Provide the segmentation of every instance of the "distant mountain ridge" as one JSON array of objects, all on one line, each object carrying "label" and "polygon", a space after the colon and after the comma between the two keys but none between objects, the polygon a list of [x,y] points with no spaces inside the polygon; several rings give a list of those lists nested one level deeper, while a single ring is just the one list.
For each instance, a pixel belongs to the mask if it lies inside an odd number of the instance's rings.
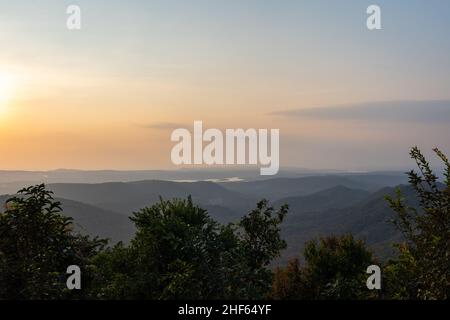
[{"label": "distant mountain ridge", "polygon": [[285,203],[289,204],[291,215],[299,211],[318,211],[328,209],[338,209],[350,206],[359,202],[367,198],[370,194],[370,192],[365,190],[349,188],[341,185],[337,186],[304,196],[288,197],[275,201],[273,206],[278,207]]},{"label": "distant mountain ridge", "polygon": [[[23,186],[42,183],[50,184],[55,183],[88,183],[125,182],[147,180],[186,181],[217,181],[237,178],[246,181],[256,181],[267,180],[267,176],[260,176],[258,168],[234,168],[222,169],[189,169],[167,170],[80,170],[62,169],[46,171],[22,171],[18,170],[12,171],[4,170],[0,170],[0,194],[13,193]],[[360,179],[364,179],[365,174],[372,182],[377,177],[381,177],[382,181],[381,186],[387,186],[391,184],[385,184],[386,177],[396,178],[404,176],[402,172],[388,172],[356,173],[348,173],[343,171],[329,170],[322,171],[316,170],[297,168],[281,168],[276,178],[298,178],[310,176],[336,175],[343,176],[353,176],[358,175]]]},{"label": "distant mountain ridge", "polygon": [[74,200],[92,205],[106,210],[110,210],[127,215],[144,207],[149,206],[160,200],[161,197],[166,200],[174,198],[185,198],[191,195],[194,202],[211,210],[213,216],[218,216],[214,214],[214,208],[221,212],[224,212],[224,208],[233,213],[233,217],[222,217],[222,221],[226,220],[230,221],[238,217],[244,212],[250,210],[257,200],[226,189],[218,184],[211,182],[177,182],[154,180],[147,181],[125,182],[118,182],[95,184],[51,184],[47,187],[54,192],[55,196]]},{"label": "distant mountain ridge", "polygon": [[[392,253],[392,242],[397,242],[402,240],[402,236],[392,222],[396,217],[394,211],[389,207],[385,198],[387,195],[395,196],[395,188],[387,187],[368,195],[360,201],[354,201],[345,205],[347,202],[344,201],[339,208],[335,206],[328,208],[322,208],[322,210],[296,210],[296,207],[291,208],[290,212],[282,229],[283,235],[288,243],[288,248],[285,253],[285,256],[294,256],[299,254],[304,242],[317,237],[334,234],[350,233],[357,237],[365,240],[372,248],[379,257],[386,258]],[[400,189],[407,203],[412,206],[417,206],[418,202],[415,194],[411,188],[407,186],[399,186]],[[315,194],[310,197],[315,197]]]},{"label": "distant mountain ridge", "polygon": [[[86,235],[97,236],[109,239],[114,243],[121,241],[128,242],[133,236],[135,232],[134,226],[128,216],[112,211],[106,210],[84,203],[72,200],[55,197],[55,200],[61,202],[64,215],[74,219],[74,230]],[[2,204],[13,195],[2,195],[0,198],[0,203]]]},{"label": "distant mountain ridge", "polygon": [[344,175],[331,175],[311,176],[295,178],[277,178],[258,181],[251,181],[228,183],[221,183],[221,185],[230,190],[242,193],[248,196],[268,198],[273,201],[288,197],[302,196],[315,193],[324,190],[338,186],[354,189],[358,189],[373,192],[383,187],[399,185],[407,182],[407,178],[403,175],[391,174],[393,175],[379,174],[346,174]]},{"label": "distant mountain ridge", "polygon": [[[208,210],[211,217],[222,223],[235,222],[255,207],[256,203],[264,197],[269,198],[276,208],[287,202],[290,207],[289,213],[282,227],[282,234],[289,244],[280,261],[299,254],[305,242],[319,236],[352,232],[356,237],[365,238],[378,255],[383,256],[389,255],[389,243],[401,239],[399,233],[389,221],[394,218],[394,212],[388,207],[384,197],[388,194],[393,194],[396,183],[407,179],[396,175],[358,174],[347,175],[331,175],[309,176],[297,178],[280,178],[255,181],[219,183],[203,181],[193,182],[178,182],[159,180],[148,180],[129,182],[112,182],[92,184],[80,183],[63,183],[49,184],[47,188],[53,191],[56,198],[62,202],[64,214],[74,218],[76,230],[92,235],[109,238],[114,242],[131,240],[135,229],[129,218],[133,212],[156,203],[160,199],[184,198],[191,195],[195,203]],[[414,203],[414,192],[403,185],[402,190],[408,199]],[[9,196],[0,196],[0,202],[4,202]],[[388,185],[379,189],[382,183]]]}]

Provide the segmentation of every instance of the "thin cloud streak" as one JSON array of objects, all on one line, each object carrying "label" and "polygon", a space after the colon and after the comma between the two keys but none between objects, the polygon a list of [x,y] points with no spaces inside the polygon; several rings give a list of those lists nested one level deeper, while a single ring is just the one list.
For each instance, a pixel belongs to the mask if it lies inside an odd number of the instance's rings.
[{"label": "thin cloud streak", "polygon": [[441,123],[448,123],[450,120],[450,100],[426,100],[424,101],[393,101],[367,102],[354,104],[312,108],[288,110],[279,112],[275,112],[270,115],[287,117],[308,118],[328,120],[356,120],[402,122]]},{"label": "thin cloud streak", "polygon": [[186,126],[180,123],[162,122],[156,122],[158,123],[145,124],[141,124],[137,126],[144,129],[148,129],[167,130],[172,130],[186,127]]}]

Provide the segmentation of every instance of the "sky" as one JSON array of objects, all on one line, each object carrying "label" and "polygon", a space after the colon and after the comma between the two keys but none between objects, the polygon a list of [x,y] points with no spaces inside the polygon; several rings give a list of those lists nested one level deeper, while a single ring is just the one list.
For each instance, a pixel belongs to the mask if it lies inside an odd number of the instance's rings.
[{"label": "sky", "polygon": [[[446,0],[345,1],[175,0],[154,1],[82,0],[0,1],[0,169],[46,170],[60,168],[87,169],[154,169],[173,168],[170,159],[172,129],[180,127],[192,128],[194,120],[202,120],[206,128],[280,128],[280,161],[282,166],[322,169],[369,170],[404,168],[410,165],[408,149],[416,144],[428,154],[435,145],[450,154],[450,18],[450,2]],[[369,31],[366,26],[366,8],[373,3],[381,7],[382,30]],[[71,31],[66,28],[66,9],[72,3],[81,7],[82,30]]]}]

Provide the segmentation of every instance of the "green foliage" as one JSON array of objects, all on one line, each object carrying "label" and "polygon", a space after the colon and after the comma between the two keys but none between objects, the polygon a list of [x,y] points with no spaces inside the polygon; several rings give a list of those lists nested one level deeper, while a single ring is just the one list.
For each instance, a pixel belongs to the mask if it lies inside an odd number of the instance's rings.
[{"label": "green foliage", "polygon": [[[407,204],[399,191],[396,197],[387,200],[397,215],[395,223],[404,236],[405,242],[398,245],[399,255],[383,267],[382,292],[367,290],[367,266],[377,263],[363,241],[354,239],[351,235],[326,237],[306,243],[303,253],[304,263],[297,259],[291,260],[285,268],[277,268],[274,275],[271,265],[287,245],[280,235],[280,227],[288,211],[287,205],[275,210],[265,199],[258,203],[255,209],[235,224],[222,225],[211,219],[206,210],[195,205],[191,198],[166,201],[161,199],[158,203],[134,213],[131,219],[136,227],[136,234],[129,245],[119,244],[105,249],[106,241],[82,236],[74,232],[72,219],[62,215],[60,205],[42,185],[30,187],[19,191],[19,195],[8,200],[5,211],[0,214],[0,299],[234,299],[372,299],[381,297],[399,299],[447,299],[450,293],[450,164],[444,154],[436,149],[436,153],[445,165],[444,183],[441,183],[418,148],[413,148],[410,155],[418,164],[419,172],[409,171],[409,180],[419,199],[419,206],[412,207]],[[68,265],[79,265],[82,271],[82,291],[69,291],[66,287],[67,269]]]},{"label": "green foliage", "polygon": [[206,210],[194,205],[190,197],[186,200],[163,201],[135,213],[131,220],[136,224],[137,232],[129,247],[118,246],[102,253],[96,260],[101,281],[107,284],[99,291],[98,297],[114,299],[199,299],[262,298],[269,292],[272,273],[267,267],[271,260],[276,257],[285,244],[279,237],[279,225],[282,221],[287,209],[284,207],[274,214],[274,209],[268,206],[266,201],[260,202],[257,207],[237,225],[220,225],[209,217]]},{"label": "green foliage", "polygon": [[273,289],[273,297],[277,299],[306,299],[310,300],[323,299],[364,299],[377,297],[367,289],[366,284],[367,275],[366,272],[368,266],[374,264],[374,260],[371,253],[366,247],[363,241],[354,239],[352,235],[345,235],[343,236],[334,236],[322,238],[318,241],[311,241],[306,244],[303,254],[305,261],[305,266],[300,266],[298,259],[292,260],[286,269],[278,269],[275,278]]},{"label": "green foliage", "polygon": [[445,165],[444,175],[445,179],[443,184],[438,182],[438,178],[433,171],[423,155],[418,148],[414,147],[410,154],[417,164],[419,172],[409,171],[409,182],[416,192],[420,202],[420,209],[408,206],[399,191],[395,198],[387,198],[389,204],[397,214],[396,224],[403,234],[406,242],[399,246],[399,259],[390,262],[386,268],[389,290],[392,297],[403,299],[446,299],[450,297],[450,165],[446,156],[438,149],[433,150]]},{"label": "green foliage", "polygon": [[239,225],[244,231],[241,236],[244,250],[250,266],[255,269],[268,265],[274,258],[278,256],[281,250],[285,249],[286,243],[280,236],[280,226],[288,211],[287,205],[283,205],[278,212],[274,213],[274,208],[270,207],[267,200],[263,200],[257,204],[257,208],[241,219]]},{"label": "green foliage", "polygon": [[290,300],[301,299],[304,295],[304,286],[302,276],[302,271],[299,259],[295,258],[290,260],[289,259],[287,266],[283,268],[278,266],[275,272],[272,288],[271,297],[275,299],[281,300]]},{"label": "green foliage", "polygon": [[[138,229],[129,247],[120,243],[111,248],[104,248],[106,241],[81,236],[72,231],[72,219],[62,215],[59,202],[53,200],[52,193],[46,190],[44,184],[20,190],[19,196],[8,199],[6,212],[0,214],[0,299],[59,299],[76,298],[117,299],[218,299],[243,298],[250,299],[263,298],[270,289],[272,273],[268,266],[272,259],[278,256],[285,245],[279,234],[279,226],[288,210],[285,206],[276,212],[265,201],[261,201],[254,210],[237,224],[220,225],[209,217],[207,211],[193,204],[192,199],[183,200],[163,201],[134,213],[132,220]],[[82,291],[69,291],[66,287],[67,269],[68,265],[78,265],[82,270]]]},{"label": "green foliage", "polygon": [[72,232],[72,220],[61,215],[60,203],[54,200],[43,184],[26,188],[19,191],[19,195],[8,200],[5,212],[0,214],[0,299],[58,299],[75,296],[66,289],[66,270],[69,265],[77,265],[82,268],[86,266],[90,258],[94,256],[105,242],[97,239],[91,240],[87,237],[77,235]]}]

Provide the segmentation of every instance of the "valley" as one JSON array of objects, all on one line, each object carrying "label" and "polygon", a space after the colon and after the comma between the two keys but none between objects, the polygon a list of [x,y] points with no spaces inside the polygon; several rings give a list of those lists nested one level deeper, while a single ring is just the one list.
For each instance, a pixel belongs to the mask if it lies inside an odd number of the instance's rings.
[{"label": "valley", "polygon": [[[129,218],[133,213],[144,207],[152,205],[161,199],[184,198],[190,195],[195,203],[206,209],[211,217],[221,223],[237,222],[242,216],[254,208],[257,202],[266,197],[276,209],[287,202],[290,208],[288,216],[282,226],[282,234],[288,245],[278,263],[283,264],[291,257],[299,255],[305,242],[323,235],[350,233],[365,240],[379,258],[384,259],[392,253],[390,242],[400,240],[400,235],[390,221],[394,218],[394,214],[387,205],[383,197],[393,193],[396,186],[406,184],[406,177],[400,173],[368,173],[366,174],[339,174],[307,175],[291,178],[281,178],[227,182],[196,181],[190,182],[180,182],[161,180],[148,180],[124,182],[74,183],[69,178],[63,183],[51,183],[46,186],[54,192],[54,197],[62,203],[63,213],[74,218],[75,229],[84,234],[95,235],[110,239],[112,244],[122,241],[126,243],[133,237],[135,230]],[[403,192],[409,197],[413,197],[411,191],[402,185]],[[2,195],[0,201],[3,202],[10,196]]]}]

